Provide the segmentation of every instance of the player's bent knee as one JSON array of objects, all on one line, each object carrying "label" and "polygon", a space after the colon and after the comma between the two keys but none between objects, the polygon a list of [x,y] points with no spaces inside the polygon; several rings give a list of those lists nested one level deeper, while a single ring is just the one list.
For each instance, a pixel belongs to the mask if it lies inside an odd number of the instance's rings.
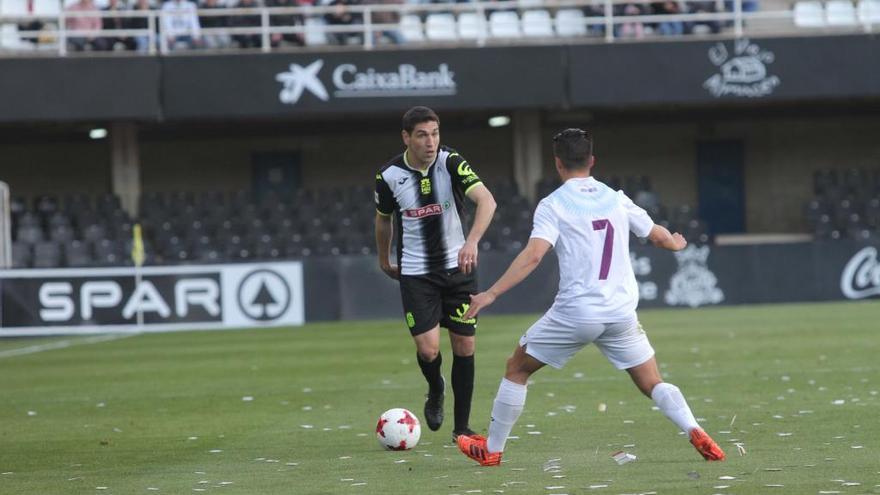
[{"label": "player's bent knee", "polygon": [[439,346],[435,346],[429,345],[421,346],[421,345],[417,347],[417,351],[420,357],[425,361],[430,362],[434,361],[437,357],[439,353]]}]

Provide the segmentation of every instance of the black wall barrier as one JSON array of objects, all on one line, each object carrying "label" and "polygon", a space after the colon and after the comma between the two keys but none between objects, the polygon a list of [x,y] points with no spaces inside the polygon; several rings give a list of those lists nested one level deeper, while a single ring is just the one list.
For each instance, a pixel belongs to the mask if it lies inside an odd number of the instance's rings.
[{"label": "black wall barrier", "polygon": [[729,102],[801,100],[847,98],[875,98],[880,96],[880,64],[868,62],[877,59],[879,39],[872,36],[830,36],[826,37],[747,39],[719,41],[685,41],[672,43],[597,45],[573,46],[570,50],[569,83],[571,104],[575,106]]},{"label": "black wall barrier", "polygon": [[117,119],[159,120],[160,114],[160,60],[155,57],[127,57],[49,58],[29,59],[0,57],[0,122]]},{"label": "black wall barrier", "polygon": [[163,59],[163,113],[167,118],[285,116],[381,111],[424,105],[442,109],[520,108],[553,107],[563,104],[566,66],[562,47],[543,47],[413,50],[327,53],[170,57]]},{"label": "black wall barrier", "polygon": [[[682,252],[674,253],[647,246],[635,246],[630,252],[641,295],[640,307],[694,307],[739,304],[795,302],[880,298],[880,243],[870,244],[845,241],[775,245],[733,246],[690,246]],[[312,261],[306,262],[306,321],[329,319],[355,320],[383,317],[403,318],[398,285],[382,273],[373,257],[355,257],[336,263],[330,276],[324,264],[320,274],[310,275]],[[551,306],[557,290],[558,266],[552,251],[529,278],[499,300],[488,310],[486,314],[541,313]],[[479,274],[481,288],[486,288],[503,273],[516,254],[482,253]],[[338,290],[336,311],[328,311],[328,298],[333,298],[334,290]]]},{"label": "black wall barrier", "polygon": [[590,107],[601,106],[627,107],[658,104],[711,105],[734,102],[815,101],[880,98],[880,64],[876,63],[880,37],[867,35],[708,41],[649,42],[558,46],[525,46],[413,50],[137,57],[0,58],[0,122],[114,119],[163,120],[210,118],[307,118],[322,114],[342,116],[354,112],[397,111],[419,103],[443,110],[459,110]]},{"label": "black wall barrier", "polygon": [[[381,318],[403,319],[398,284],[380,272],[374,256],[311,258],[302,262],[154,267],[143,268],[139,285],[137,272],[131,267],[109,268],[0,271],[0,336],[35,335],[113,331],[161,331],[297,325],[307,321],[357,320]],[[641,307],[692,307],[737,304],[880,298],[880,243],[869,244],[846,241],[793,244],[725,247],[691,246],[677,254],[641,245],[633,248],[631,258],[641,294]],[[551,306],[558,286],[558,267],[552,250],[531,276],[488,309],[486,314],[541,313]],[[516,254],[512,253],[482,253],[479,273],[483,289],[500,277]]]}]

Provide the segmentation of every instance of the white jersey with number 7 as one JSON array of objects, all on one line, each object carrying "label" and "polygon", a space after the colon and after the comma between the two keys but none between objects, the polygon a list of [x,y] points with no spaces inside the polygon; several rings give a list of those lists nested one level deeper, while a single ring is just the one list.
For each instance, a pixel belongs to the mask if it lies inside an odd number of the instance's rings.
[{"label": "white jersey with number 7", "polygon": [[549,313],[574,323],[607,323],[631,320],[634,316],[639,297],[638,287],[632,268],[629,251],[629,232],[647,238],[654,224],[648,214],[621,191],[617,192],[592,177],[570,179],[540,202],[536,209],[531,237],[544,239],[554,246],[559,264],[560,280],[558,293]]}]

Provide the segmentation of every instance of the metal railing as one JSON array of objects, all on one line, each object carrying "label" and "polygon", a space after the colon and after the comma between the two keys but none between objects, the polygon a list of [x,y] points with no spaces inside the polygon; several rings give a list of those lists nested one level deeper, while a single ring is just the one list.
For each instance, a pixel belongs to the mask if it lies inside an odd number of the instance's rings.
[{"label": "metal railing", "polygon": [[[738,38],[749,35],[749,25],[763,21],[781,21],[780,26],[794,27],[794,10],[786,9],[744,12],[742,0],[690,2],[713,6],[716,11],[672,14],[615,15],[615,5],[634,4],[649,5],[657,0],[567,0],[518,0],[446,4],[359,5],[342,7],[344,12],[360,16],[361,22],[348,25],[327,24],[314,26],[303,24],[303,19],[323,19],[324,15],[340,13],[340,6],[271,7],[200,9],[195,11],[198,18],[223,17],[230,19],[240,17],[259,18],[259,26],[200,28],[198,32],[184,33],[198,40],[207,36],[259,36],[261,52],[273,51],[272,35],[296,35],[304,40],[310,33],[355,35],[361,38],[362,49],[370,50],[376,46],[376,37],[385,32],[400,32],[403,26],[398,22],[374,22],[373,17],[419,15],[419,30],[425,27],[425,16],[434,13],[475,13],[482,23],[475,36],[468,39],[427,40],[405,41],[406,45],[447,45],[451,43],[482,46],[488,43],[543,43],[576,42],[589,39],[611,42],[620,39],[616,27],[631,23],[654,25],[659,23],[714,24],[726,28],[719,35],[723,37]],[[16,34],[21,40],[29,40],[63,56],[69,52],[68,41],[78,39],[141,38],[146,40],[144,54],[168,54],[174,51],[170,45],[171,38],[183,34],[164,32],[168,18],[180,14],[157,10],[127,10],[111,11],[97,10],[93,11],[62,11],[55,15],[20,15],[0,17],[0,25],[40,21],[46,24],[39,30],[18,30]],[[507,10],[522,12],[533,10],[589,9],[595,11],[575,21],[583,26],[588,34],[581,37],[554,35],[546,37],[493,37],[486,14]],[[133,19],[145,19],[147,27],[139,29],[114,29],[82,30],[66,28],[68,20],[79,17]],[[856,20],[851,26],[834,26],[835,32],[871,32],[875,20]],[[794,31],[780,28],[779,34],[797,33],[804,35],[827,32],[826,29],[798,29]],[[278,25],[277,16],[295,16],[300,22],[290,25]],[[10,33],[0,34],[0,54],[4,53],[4,44],[9,48]],[[732,11],[724,11],[725,5],[732,6]]]}]

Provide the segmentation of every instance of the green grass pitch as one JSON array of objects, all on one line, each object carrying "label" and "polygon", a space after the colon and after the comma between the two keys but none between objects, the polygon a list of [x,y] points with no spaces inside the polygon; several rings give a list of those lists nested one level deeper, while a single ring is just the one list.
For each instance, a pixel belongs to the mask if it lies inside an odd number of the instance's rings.
[{"label": "green grass pitch", "polygon": [[[705,463],[681,434],[631,385],[626,373],[615,371],[593,347],[582,352],[561,371],[546,368],[535,375],[523,413],[500,468],[482,468],[461,455],[450,442],[451,420],[437,433],[424,428],[419,446],[408,452],[384,452],[375,439],[375,420],[384,409],[403,406],[421,416],[425,385],[415,362],[414,347],[402,321],[327,323],[289,329],[148,334],[24,355],[10,355],[11,350],[70,338],[0,340],[0,494],[414,494],[595,494],[761,494],[880,493],[880,303],[862,302],[644,311],[640,313],[667,380],[680,386],[705,428],[729,454],[725,463]],[[513,317],[485,316],[480,322],[472,426],[483,432],[506,358],[535,315]],[[635,462],[617,466],[610,454],[622,449],[639,457]],[[448,380],[451,351],[444,335],[444,372]],[[735,441],[745,446],[745,455],[738,454]],[[451,396],[447,401],[447,419],[451,419]]]}]

